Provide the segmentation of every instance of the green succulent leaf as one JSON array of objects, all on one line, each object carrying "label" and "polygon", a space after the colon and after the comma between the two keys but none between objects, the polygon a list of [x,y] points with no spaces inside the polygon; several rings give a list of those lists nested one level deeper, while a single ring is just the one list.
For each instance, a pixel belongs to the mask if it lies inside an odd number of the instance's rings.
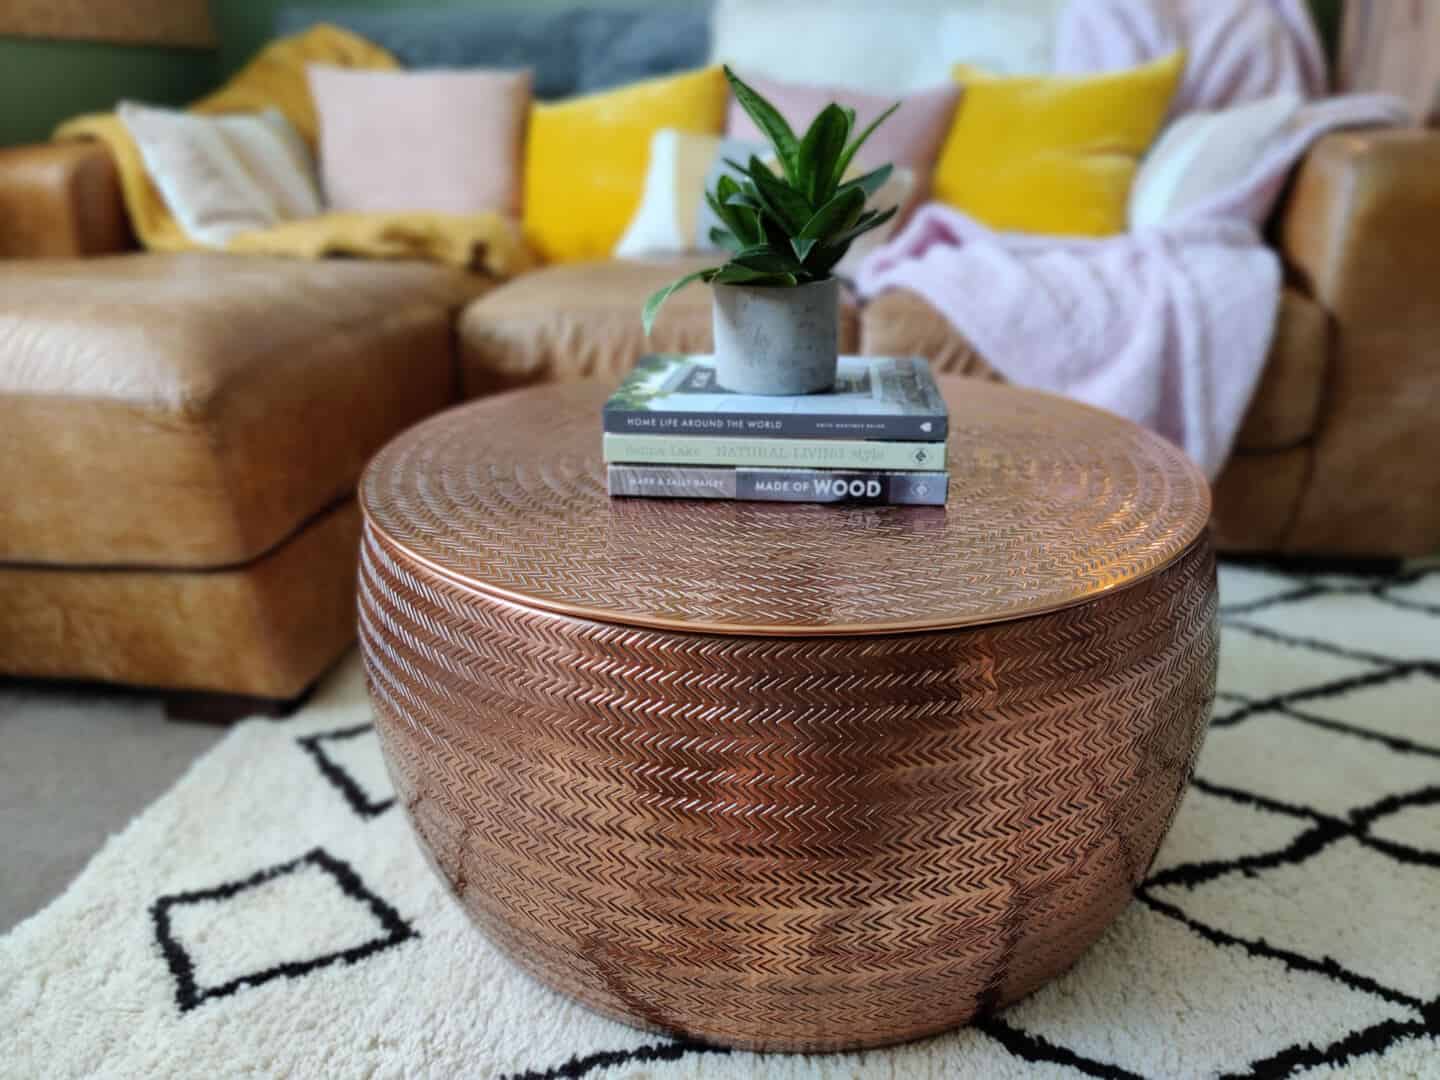
[{"label": "green succulent leaf", "polygon": [[795,237],[791,239],[791,245],[796,257],[802,264],[806,260],[812,250],[818,242],[815,238]]},{"label": "green succulent leaf", "polygon": [[788,230],[776,219],[767,214],[759,216],[759,223],[761,231],[761,242],[765,243],[772,247],[781,249],[788,248],[792,232]]},{"label": "green succulent leaf", "polygon": [[[767,234],[763,228],[763,222],[769,217],[779,220],[774,203],[767,203],[756,184],[747,177],[739,184],[739,190],[731,196],[728,205],[742,207],[753,213],[756,219],[757,235],[756,242],[762,242]],[[783,185],[784,181],[776,177],[776,182]]]},{"label": "green succulent leaf", "polygon": [[732,262],[719,270],[710,280],[716,284],[781,285],[796,285],[798,280],[795,274],[787,272],[775,272],[756,270]]},{"label": "green succulent leaf", "polygon": [[789,233],[797,232],[811,216],[811,206],[805,196],[772,172],[758,157],[752,155],[748,174],[767,213],[772,214]]},{"label": "green succulent leaf", "polygon": [[807,272],[816,280],[821,280],[829,276],[833,268],[845,254],[848,245],[833,247],[826,245],[817,245],[806,262]]},{"label": "green succulent leaf", "polygon": [[855,155],[877,128],[899,108],[901,103],[897,101],[893,104],[872,122],[843,152],[838,160],[835,175],[837,182],[843,177]]},{"label": "green succulent leaf", "polygon": [[853,118],[847,119],[846,111],[832,102],[819,113],[808,129],[799,146],[796,178],[811,206],[821,206],[830,199],[839,180],[835,170],[840,156],[844,151]]},{"label": "green succulent leaf", "polygon": [[729,265],[735,265],[763,273],[798,274],[804,270],[792,255],[785,251],[778,250],[767,245],[740,252],[731,259]]},{"label": "green succulent leaf", "polygon": [[762,211],[766,209],[764,202],[760,199],[753,186],[747,183],[747,189],[737,191],[728,198],[723,200],[727,206],[743,206],[755,211]]},{"label": "green succulent leaf", "polygon": [[857,187],[838,193],[811,216],[800,230],[798,238],[832,243],[835,235],[853,226],[863,212],[866,199],[866,193]]},{"label": "green succulent leaf", "polygon": [[755,213],[742,207],[723,204],[713,193],[706,191],[705,196],[708,205],[716,216],[737,238],[745,246],[758,242],[764,237]]},{"label": "green succulent leaf", "polygon": [[735,213],[718,199],[715,193],[706,190],[704,197],[707,204],[718,219],[733,231],[734,227],[731,220]]},{"label": "green succulent leaf", "polygon": [[726,64],[723,69],[736,100],[751,118],[775,150],[785,175],[792,183],[797,180],[796,169],[799,147],[798,140],[784,117],[762,96],[737,76]]},{"label": "green succulent leaf", "polygon": [[754,256],[783,254],[783,250],[767,243],[761,243],[744,248],[736,254],[737,256],[746,257]]},{"label": "green succulent leaf", "polygon": [[647,300],[642,311],[642,321],[645,334],[649,336],[655,320],[661,308],[671,295],[698,280],[714,281],[719,275],[717,267],[688,273],[676,281],[652,294]]},{"label": "green succulent leaf", "polygon": [[866,210],[853,222],[849,228],[839,231],[826,239],[830,244],[842,242],[842,238],[848,235],[852,237],[859,234],[856,230],[866,231],[869,222],[879,216],[879,211],[871,210]]},{"label": "green succulent leaf", "polygon": [[722,174],[716,179],[715,196],[723,205],[729,203],[731,197],[740,191],[740,185],[734,177],[728,174]]},{"label": "green succulent leaf", "polygon": [[744,248],[743,244],[730,229],[722,227],[711,227],[708,234],[711,243],[715,246],[733,254],[739,254]]},{"label": "green succulent leaf", "polygon": [[837,190],[837,194],[848,190],[857,189],[863,191],[867,197],[873,195],[888,181],[893,172],[893,165],[886,164],[868,173],[840,185]]},{"label": "green succulent leaf", "polygon": [[880,212],[866,212],[851,228],[829,238],[815,249],[806,261],[806,273],[823,277],[845,256],[854,240],[865,233],[886,223],[896,214],[898,208],[892,207]]},{"label": "green succulent leaf", "polygon": [[765,223],[768,219],[760,212],[738,207],[736,212],[746,221],[747,233],[741,238],[747,246],[765,242],[767,238]]},{"label": "green succulent leaf", "polygon": [[847,248],[856,239],[861,235],[881,226],[893,218],[897,211],[898,207],[891,207],[883,211],[866,213],[850,228],[828,239],[827,243],[834,245],[843,245]]}]

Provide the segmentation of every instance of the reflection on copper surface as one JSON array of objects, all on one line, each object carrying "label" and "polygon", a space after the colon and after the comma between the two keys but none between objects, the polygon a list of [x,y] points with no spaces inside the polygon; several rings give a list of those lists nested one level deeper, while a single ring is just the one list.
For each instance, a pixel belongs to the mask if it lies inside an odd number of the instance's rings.
[{"label": "reflection on copper surface", "polygon": [[970,380],[941,380],[952,410],[951,499],[946,509],[608,499],[599,454],[599,411],[609,384],[590,382],[526,391],[464,406],[415,427],[381,453],[363,478],[362,502],[373,528],[417,560],[465,585],[552,611],[638,625],[720,633],[841,634],[979,625],[1063,608],[1132,583],[1174,562],[1198,537],[1210,513],[1205,480],[1177,448],[1120,419],[1058,398]]},{"label": "reflection on copper surface", "polygon": [[540,980],[617,1019],[681,1036],[764,1050],[828,1050],[878,1045],[939,1032],[1018,999],[1071,966],[1125,906],[1163,839],[1192,769],[1213,700],[1217,655],[1213,554],[1206,539],[1141,583],[1050,614],[973,629],[873,636],[745,637],[630,628],[537,610],[453,582],[368,530],[361,562],[361,638],[381,742],[397,792],[430,862],[481,930]]}]

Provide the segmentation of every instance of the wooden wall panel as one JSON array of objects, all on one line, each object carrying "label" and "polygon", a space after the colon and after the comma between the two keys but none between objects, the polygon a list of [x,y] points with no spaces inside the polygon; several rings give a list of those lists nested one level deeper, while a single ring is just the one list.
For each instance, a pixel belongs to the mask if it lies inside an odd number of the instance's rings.
[{"label": "wooden wall panel", "polygon": [[1422,123],[1440,124],[1440,0],[1346,0],[1337,68],[1339,90],[1380,90],[1403,96]]},{"label": "wooden wall panel", "polygon": [[196,48],[214,48],[216,41],[208,0],[0,0],[0,35]]}]

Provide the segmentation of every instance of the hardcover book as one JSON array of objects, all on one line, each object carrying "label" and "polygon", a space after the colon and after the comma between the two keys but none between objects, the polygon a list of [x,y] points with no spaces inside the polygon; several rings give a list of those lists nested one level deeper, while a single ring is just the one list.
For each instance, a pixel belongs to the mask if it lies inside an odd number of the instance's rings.
[{"label": "hardcover book", "polygon": [[607,432],[603,437],[603,458],[606,463],[661,464],[665,465],[778,467],[878,470],[932,471],[945,469],[946,449],[945,443],[824,439],[615,434]]},{"label": "hardcover book", "polygon": [[944,472],[897,471],[865,472],[832,470],[661,466],[611,464],[608,468],[608,487],[610,496],[660,497],[819,503],[857,502],[874,504],[944,506],[948,490],[948,475]]},{"label": "hardcover book", "polygon": [[947,436],[947,410],[925,359],[841,356],[833,393],[787,396],[744,395],[725,390],[716,383],[713,356],[662,354],[643,357],[603,409],[604,431],[619,434],[686,435],[943,442]]}]

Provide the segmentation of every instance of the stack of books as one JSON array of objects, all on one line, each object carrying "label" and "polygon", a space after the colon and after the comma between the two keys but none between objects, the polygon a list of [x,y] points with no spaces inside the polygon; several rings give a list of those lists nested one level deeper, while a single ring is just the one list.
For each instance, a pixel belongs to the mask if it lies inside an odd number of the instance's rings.
[{"label": "stack of books", "polygon": [[945,505],[948,485],[946,466],[947,410],[926,362],[919,358],[842,357],[833,393],[776,397],[738,394],[719,388],[711,356],[666,354],[644,357],[603,408],[604,449],[610,496],[668,497],[803,502],[862,502],[901,505]]}]

